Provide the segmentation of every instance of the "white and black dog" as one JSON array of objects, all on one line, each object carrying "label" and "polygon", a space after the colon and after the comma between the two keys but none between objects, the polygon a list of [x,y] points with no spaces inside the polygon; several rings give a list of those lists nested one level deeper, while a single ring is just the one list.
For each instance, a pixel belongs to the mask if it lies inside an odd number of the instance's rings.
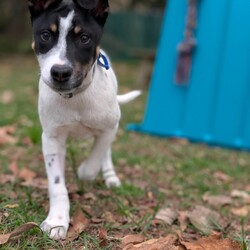
[{"label": "white and black dog", "polygon": [[52,239],[65,239],[69,224],[69,212],[70,208],[68,194],[65,184],[64,170],[65,166],[66,140],[69,136],[84,138],[91,136],[95,138],[94,146],[88,158],[78,167],[78,177],[83,180],[93,180],[101,170],[107,186],[120,186],[120,181],[113,168],[111,156],[111,146],[116,134],[120,117],[119,103],[125,103],[131,101],[139,95],[140,91],[133,91],[125,95],[117,96],[117,81],[114,73],[105,54],[100,48],[100,43],[109,8],[108,0],[28,0],[33,30],[33,47],[38,59],[41,74],[39,84],[39,114],[43,132],[42,137],[43,151],[49,184],[50,209],[47,218],[41,225],[42,230],[48,233]]}]

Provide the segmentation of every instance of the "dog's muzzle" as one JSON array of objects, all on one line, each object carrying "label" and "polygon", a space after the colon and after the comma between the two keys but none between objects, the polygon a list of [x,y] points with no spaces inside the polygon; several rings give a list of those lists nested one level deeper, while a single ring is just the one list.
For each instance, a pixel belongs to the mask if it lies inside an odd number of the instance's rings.
[{"label": "dog's muzzle", "polygon": [[71,77],[73,73],[73,68],[69,66],[63,65],[59,65],[55,64],[51,69],[51,76],[54,82],[59,83],[57,84],[62,84],[68,82]]}]

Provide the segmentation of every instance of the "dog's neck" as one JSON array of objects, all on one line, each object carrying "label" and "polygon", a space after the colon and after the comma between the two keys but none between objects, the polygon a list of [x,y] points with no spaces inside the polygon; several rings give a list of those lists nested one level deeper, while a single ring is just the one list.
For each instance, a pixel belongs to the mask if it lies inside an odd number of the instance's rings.
[{"label": "dog's neck", "polygon": [[111,69],[110,68],[110,65],[108,60],[106,56],[102,53],[100,52],[97,58],[92,66],[88,72],[81,86],[73,91],[72,93],[60,93],[60,97],[61,96],[68,99],[73,97],[73,96],[82,92],[86,90],[89,86],[93,80],[93,77],[95,72],[95,68],[98,66],[105,68],[107,70]]},{"label": "dog's neck", "polygon": [[83,81],[82,85],[78,88],[73,90],[73,92],[67,93],[59,93],[61,97],[66,98],[64,99],[69,99],[78,94],[81,93],[87,89],[90,85],[93,80],[94,75],[96,66],[97,66],[97,63],[96,60],[88,72],[86,76]]}]

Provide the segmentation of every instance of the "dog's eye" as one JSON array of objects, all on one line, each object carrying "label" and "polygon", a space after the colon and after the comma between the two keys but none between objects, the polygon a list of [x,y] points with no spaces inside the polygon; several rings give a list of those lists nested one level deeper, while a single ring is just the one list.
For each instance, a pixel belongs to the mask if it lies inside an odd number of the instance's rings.
[{"label": "dog's eye", "polygon": [[81,39],[80,39],[82,44],[88,44],[90,41],[90,37],[86,34],[85,33],[81,35]]},{"label": "dog's eye", "polygon": [[43,32],[42,32],[40,36],[43,41],[46,42],[50,41],[51,37],[51,34],[47,31]]}]

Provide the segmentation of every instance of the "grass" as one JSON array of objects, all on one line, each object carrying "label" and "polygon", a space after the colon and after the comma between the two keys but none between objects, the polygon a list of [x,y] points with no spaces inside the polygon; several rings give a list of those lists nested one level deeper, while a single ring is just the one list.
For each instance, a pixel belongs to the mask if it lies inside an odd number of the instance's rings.
[{"label": "grass", "polygon": [[[92,223],[78,239],[70,243],[56,242],[51,240],[36,229],[4,245],[1,249],[82,249],[118,249],[119,243],[118,238],[130,233],[142,233],[149,238],[166,235],[172,229],[163,225],[157,226],[152,224],[155,214],[160,207],[167,205],[183,210],[187,210],[195,205],[204,205],[202,198],[205,192],[216,195],[221,194],[230,194],[232,189],[249,190],[250,162],[250,153],[205,146],[200,144],[188,144],[168,139],[161,139],[126,131],[124,126],[131,122],[140,122],[143,118],[147,94],[145,90],[144,95],[132,103],[122,107],[122,119],[117,138],[113,146],[113,158],[118,173],[123,183],[121,188],[107,190],[100,177],[93,183],[82,183],[76,179],[75,170],[78,165],[88,154],[92,141],[69,142],[67,160],[67,184],[77,186],[77,191],[70,193],[72,213],[80,206],[89,218],[104,218],[99,224]],[[18,164],[19,168],[26,167],[36,172],[39,177],[46,177],[41,152],[41,129],[37,113],[38,69],[34,56],[12,56],[1,56],[0,65],[0,126],[11,125],[16,127],[17,144],[0,146],[0,166],[2,174],[10,174],[9,166],[15,156],[19,153]],[[31,221],[41,223],[46,216],[48,208],[48,198],[47,191],[29,187],[22,187],[18,179],[11,183],[1,184],[0,197],[0,234],[9,232],[21,224]],[[136,74],[139,62],[126,63],[122,62],[114,62],[120,83],[119,90],[120,94],[136,87]],[[249,242],[249,219],[245,217],[244,224],[241,219],[230,215],[230,206],[216,209],[228,220],[242,225],[238,232],[233,231],[232,237],[238,233],[243,249],[247,249]],[[98,235],[100,228],[105,228],[110,238],[106,247],[100,248]],[[6,90],[11,91],[14,96],[11,102],[7,104],[1,104],[1,96]],[[219,171],[232,178],[229,182],[218,181],[213,175]],[[93,193],[96,197],[96,201],[83,198],[86,193]],[[107,210],[114,218],[105,219]],[[8,208],[8,205],[18,204],[13,208]],[[231,232],[225,232],[226,236],[231,234]]]}]

